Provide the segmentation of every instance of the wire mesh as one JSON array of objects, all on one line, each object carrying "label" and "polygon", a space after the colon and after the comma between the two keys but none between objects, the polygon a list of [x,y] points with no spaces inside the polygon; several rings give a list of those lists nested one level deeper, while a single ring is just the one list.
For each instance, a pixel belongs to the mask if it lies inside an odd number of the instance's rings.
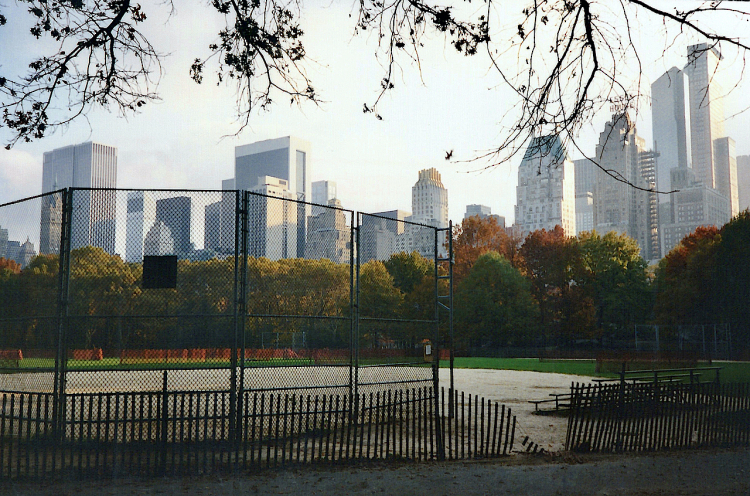
[{"label": "wire mesh", "polygon": [[429,353],[438,323],[436,273],[437,228],[364,213],[357,219],[336,202],[313,206],[290,197],[283,189],[266,185],[257,191],[212,191],[71,189],[0,206],[0,250],[16,249],[12,257],[26,257],[19,263],[5,262],[0,288],[8,304],[0,308],[0,365],[12,373],[0,376],[3,390],[54,391],[56,373],[67,394],[184,391],[294,391],[306,394],[363,394],[400,384],[414,388],[433,379]]},{"label": "wire mesh", "polygon": [[[313,211],[310,205],[294,200],[272,190],[264,190],[265,195],[255,192],[247,192],[247,258],[245,274],[245,297],[244,352],[242,388],[257,391],[284,390],[303,390],[330,394],[343,392],[351,388],[352,342],[352,232],[353,212],[341,209],[335,201],[329,206],[316,205]],[[304,249],[299,252],[301,232],[305,235]],[[303,219],[299,217],[304,212],[312,214]]]},{"label": "wire mesh", "polygon": [[439,321],[436,307],[437,289],[435,278],[437,228],[382,215],[360,214],[358,238],[358,326],[357,341],[358,387],[361,392],[397,387],[401,384],[407,387],[416,383],[433,381],[432,364],[435,332]]},{"label": "wire mesh", "polygon": [[0,303],[0,388],[7,391],[28,391],[51,392],[53,388],[55,356],[57,348],[58,322],[59,255],[62,218],[62,192],[55,192],[0,206]]}]

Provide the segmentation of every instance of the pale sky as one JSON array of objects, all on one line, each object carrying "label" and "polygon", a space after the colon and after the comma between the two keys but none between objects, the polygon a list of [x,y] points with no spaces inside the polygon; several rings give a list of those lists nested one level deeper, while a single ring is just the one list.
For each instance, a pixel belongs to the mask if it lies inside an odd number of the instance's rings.
[{"label": "pale sky", "polygon": [[[169,19],[167,8],[150,2],[144,7],[149,17],[143,29],[160,52],[167,53],[159,92],[163,101],[146,105],[143,111],[126,119],[99,108],[66,129],[29,144],[18,144],[10,151],[0,150],[0,203],[41,193],[42,152],[90,140],[118,147],[118,188],[160,188],[221,189],[221,180],[233,176],[234,146],[293,134],[312,143],[310,162],[312,180],[336,180],[343,207],[365,212],[399,209],[411,211],[411,188],[420,169],[437,167],[449,192],[450,219],[461,221],[467,204],[485,204],[512,224],[519,158],[482,173],[470,172],[485,166],[485,162],[451,163],[444,159],[447,150],[454,150],[454,158],[467,159],[501,142],[500,119],[514,100],[482,54],[468,58],[459,55],[436,34],[429,34],[421,59],[421,76],[415,65],[403,59],[395,90],[384,98],[379,108],[383,121],[362,112],[363,103],[373,101],[383,74],[375,55],[376,37],[354,36],[355,3],[318,1],[304,2],[302,24],[307,55],[316,62],[308,65],[308,73],[325,103],[291,108],[281,97],[269,112],[253,115],[250,126],[237,137],[221,138],[236,131],[233,88],[224,85],[217,87],[215,75],[207,70],[202,86],[191,82],[188,72],[193,58],[205,56],[223,21],[209,6],[175,2],[176,13]],[[667,68],[684,65],[687,44],[703,40],[683,37],[661,57],[665,44],[659,23],[647,24],[643,16],[634,40],[641,49],[645,91]],[[27,65],[39,45],[28,33],[29,24],[18,23],[18,5],[5,3],[2,9],[9,21],[0,31],[0,74],[10,74]],[[726,122],[727,133],[737,142],[737,155],[750,154],[750,116],[747,112]],[[609,115],[601,114],[582,130],[578,142],[585,152],[592,155],[598,135]],[[638,132],[651,145],[649,101],[644,101],[637,123]],[[750,106],[750,98],[741,86],[728,96],[727,110]],[[736,74],[740,63],[730,59],[727,70]],[[521,9],[515,1],[507,3],[513,11]],[[7,131],[0,128],[0,139],[7,141]],[[580,158],[578,151],[571,151],[572,158]]]}]

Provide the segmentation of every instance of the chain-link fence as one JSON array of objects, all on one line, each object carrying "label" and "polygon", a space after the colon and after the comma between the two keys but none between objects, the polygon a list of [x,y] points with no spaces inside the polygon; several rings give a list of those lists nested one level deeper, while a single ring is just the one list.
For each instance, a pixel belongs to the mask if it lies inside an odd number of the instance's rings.
[{"label": "chain-link fence", "polygon": [[442,289],[438,261],[446,252],[439,228],[376,215],[355,214],[336,205],[313,205],[291,198],[283,188],[269,185],[262,191],[197,191],[68,189],[0,206],[0,287],[4,303],[0,309],[0,367],[0,389],[68,394],[152,391],[251,391],[306,390],[306,394],[362,394],[396,385],[407,387],[436,386],[434,361],[439,333],[438,295]]}]

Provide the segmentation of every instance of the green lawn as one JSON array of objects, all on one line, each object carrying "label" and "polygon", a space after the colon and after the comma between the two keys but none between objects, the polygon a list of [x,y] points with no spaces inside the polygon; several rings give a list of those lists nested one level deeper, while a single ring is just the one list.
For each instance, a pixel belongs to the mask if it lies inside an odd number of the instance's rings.
[{"label": "green lawn", "polygon": [[[567,374],[606,377],[617,377],[617,374],[609,373],[595,373],[596,360],[547,360],[541,361],[535,358],[492,358],[470,357],[457,357],[454,361],[454,368],[515,370],[524,371],[551,372]],[[720,376],[722,382],[750,382],[750,362],[715,362],[711,365],[721,367]],[[448,367],[449,363],[447,360],[441,360],[440,367]],[[706,374],[713,378],[713,372]],[[699,366],[709,366],[703,364]]]}]

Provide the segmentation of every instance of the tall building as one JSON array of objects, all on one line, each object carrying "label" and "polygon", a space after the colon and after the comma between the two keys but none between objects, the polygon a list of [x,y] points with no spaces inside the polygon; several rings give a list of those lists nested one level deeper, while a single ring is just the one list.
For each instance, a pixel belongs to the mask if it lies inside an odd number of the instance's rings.
[{"label": "tall building", "polygon": [[584,193],[576,195],[575,199],[576,225],[576,236],[582,232],[591,232],[594,228],[594,196],[592,192],[584,192]]},{"label": "tall building", "polygon": [[347,215],[341,208],[340,200],[334,198],[328,201],[328,208],[322,206],[323,212],[313,216],[309,219],[308,232],[308,238],[305,250],[305,259],[320,259],[325,258],[337,263],[350,263],[352,230],[347,225]]},{"label": "tall building", "polygon": [[670,194],[671,198],[670,222],[664,222],[661,227],[662,251],[665,255],[673,248],[687,235],[693,232],[699,226],[721,226],[730,220],[730,206],[728,198],[715,189],[709,188],[702,183],[697,181],[692,170],[687,168],[677,168],[672,170],[671,188],[676,192]]},{"label": "tall building", "polygon": [[62,194],[58,192],[45,195],[42,198],[42,204],[40,230],[40,253],[47,254],[59,254],[62,231]]},{"label": "tall building", "polygon": [[254,187],[248,189],[252,194],[249,199],[248,226],[249,237],[248,242],[248,252],[251,257],[263,257],[275,260],[290,258],[297,258],[298,237],[298,203],[289,200],[294,199],[295,194],[290,189],[288,180],[267,176],[259,177]]},{"label": "tall building", "polygon": [[[235,188],[241,190],[252,190],[258,183],[258,178],[269,176],[287,181],[287,187],[292,199],[307,202],[312,200],[311,174],[310,167],[310,143],[295,137],[288,136],[281,138],[267,140],[241,146],[235,147]],[[306,221],[311,212],[309,204],[300,203],[296,205],[297,232],[295,237],[297,244],[295,253],[303,254],[306,237]]]},{"label": "tall building", "polygon": [[432,225],[442,228],[447,227],[449,222],[448,211],[448,194],[447,189],[442,185],[440,173],[434,168],[419,171],[418,176],[418,180],[412,188],[412,215],[410,220],[413,222]]},{"label": "tall building", "polygon": [[660,251],[658,233],[658,206],[654,191],[655,183],[655,161],[658,155],[645,149],[645,140],[638,135],[626,112],[614,115],[611,121],[606,124],[596,148],[596,158],[600,166],[596,174],[596,186],[594,196],[594,229],[601,233],[613,231],[627,235],[636,240],[641,250],[641,256],[648,261],[660,258]]},{"label": "tall building", "polygon": [[[652,113],[652,123],[654,150],[659,153],[656,175],[656,190],[664,192],[669,191],[671,186],[670,171],[675,168],[688,168],[690,164],[691,143],[690,136],[690,108],[687,91],[689,87],[687,74],[676,67],[672,67],[651,85]],[[670,197],[666,194],[662,194],[658,196],[658,203],[668,203]]]},{"label": "tall building", "polygon": [[37,254],[32,243],[30,241],[28,237],[27,240],[21,245],[17,256],[15,260],[21,267],[22,269],[26,267]]},{"label": "tall building", "polygon": [[715,177],[715,189],[725,196],[729,199],[731,216],[735,216],[739,211],[739,203],[736,152],[734,140],[729,137],[718,138],[713,141],[714,151]]},{"label": "tall building", "polygon": [[[56,149],[43,154],[42,194],[65,188],[115,188],[117,172],[117,148],[106,145],[90,142]],[[106,252],[115,253],[115,243],[116,196],[114,191],[90,191],[83,190],[75,192],[71,234],[71,248],[77,248],[90,245],[102,247]],[[40,225],[40,241],[44,239],[44,246],[39,246],[43,253],[55,253],[54,239],[59,239],[57,219],[61,217],[61,202],[51,205],[55,200],[54,195],[45,197],[48,201],[43,201]]]},{"label": "tall building", "polygon": [[220,251],[225,254],[233,254],[235,250],[235,232],[237,204],[238,199],[237,196],[234,178],[222,180],[221,221],[220,230]]},{"label": "tall building", "polygon": [[404,221],[411,217],[411,213],[401,210],[391,210],[362,216],[362,222],[359,229],[359,255],[362,263],[372,260],[386,260],[396,252],[395,243],[397,237],[405,232],[406,223]]},{"label": "tall building", "polygon": [[595,189],[596,177],[596,172],[597,168],[595,163],[589,158],[573,160],[575,176],[575,193],[576,197],[589,193],[593,193]]},{"label": "tall building", "polygon": [[164,223],[169,229],[174,242],[174,250],[177,255],[188,255],[193,249],[191,242],[191,216],[192,202],[190,197],[186,196],[180,196],[156,200],[155,220]]},{"label": "tall building", "polygon": [[326,209],[315,205],[329,205],[329,202],[337,198],[337,187],[336,182],[325,180],[312,182],[312,203],[317,204],[312,206],[312,215],[316,216],[326,211]]},{"label": "tall building", "polygon": [[175,252],[175,245],[171,230],[162,220],[156,220],[147,233],[143,242],[143,254],[149,256],[156,256],[173,255]]},{"label": "tall building", "polygon": [[567,236],[574,236],[576,232],[575,203],[575,173],[574,166],[558,135],[548,135],[532,139],[520,164],[518,173],[517,200],[515,208],[515,223],[524,235],[530,232],[541,229],[552,230],[556,225],[560,225]]},{"label": "tall building", "polygon": [[8,229],[5,229],[0,226],[0,258],[8,258],[7,253],[9,237]]},{"label": "tall building", "polygon": [[738,195],[738,207],[740,211],[750,208],[750,155],[737,156],[737,173]]},{"label": "tall building", "polygon": [[722,57],[716,47],[705,43],[688,46],[686,72],[689,78],[689,93],[692,167],[695,173],[696,179],[709,188],[717,188],[717,175],[713,142],[719,138],[725,137],[724,122],[723,89],[717,69]]},{"label": "tall building", "polygon": [[[449,224],[448,211],[448,192],[442,183],[440,173],[434,168],[419,170],[417,183],[412,187],[412,215],[405,220],[413,223],[426,225],[439,228],[447,228]],[[404,227],[404,232],[396,237],[394,247],[396,253],[403,252],[410,253],[414,251],[426,257],[435,257],[435,239],[433,230],[424,228],[417,225],[406,223]],[[446,249],[440,241],[437,248],[442,254]]]},{"label": "tall building", "polygon": [[466,219],[473,216],[477,216],[481,219],[486,218],[494,218],[500,227],[505,228],[505,217],[495,214],[491,214],[491,207],[483,205],[475,204],[465,206],[467,207],[464,215],[464,219]]},{"label": "tall building", "polygon": [[147,234],[156,221],[156,203],[150,192],[140,191],[133,191],[127,194],[126,242],[125,259],[128,263],[137,263],[142,261],[144,254],[144,244]]},{"label": "tall building", "polygon": [[216,251],[220,251],[221,245],[221,200],[205,206],[204,229],[204,249],[208,249]]}]

